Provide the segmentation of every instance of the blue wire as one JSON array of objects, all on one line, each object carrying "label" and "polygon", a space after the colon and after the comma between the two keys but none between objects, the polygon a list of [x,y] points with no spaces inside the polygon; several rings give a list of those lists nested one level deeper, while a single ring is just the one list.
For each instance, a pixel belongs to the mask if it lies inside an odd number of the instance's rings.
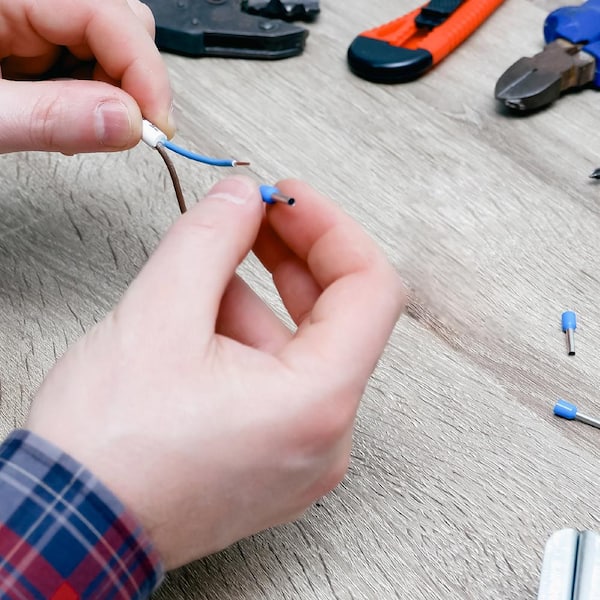
[{"label": "blue wire", "polygon": [[167,140],[166,140],[161,143],[168,149],[189,159],[206,164],[219,167],[231,167],[235,166],[235,161],[231,159],[218,159],[197,154],[187,150]]}]

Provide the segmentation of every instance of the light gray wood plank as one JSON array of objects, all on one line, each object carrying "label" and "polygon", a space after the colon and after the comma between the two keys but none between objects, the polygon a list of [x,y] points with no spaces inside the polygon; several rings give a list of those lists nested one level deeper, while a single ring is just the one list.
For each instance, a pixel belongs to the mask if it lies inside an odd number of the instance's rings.
[{"label": "light gray wood plank", "polygon": [[[205,153],[251,159],[250,173],[263,182],[296,175],[332,196],[377,239],[407,282],[411,300],[371,381],[359,414],[349,474],[341,486],[308,511],[299,522],[263,533],[171,574],[156,598],[212,600],[489,599],[535,599],[543,545],[553,530],[567,526],[599,530],[597,482],[600,478],[600,439],[595,429],[554,419],[550,408],[563,395],[591,414],[599,414],[600,282],[597,242],[600,223],[600,188],[586,177],[600,162],[597,92],[589,89],[563,98],[549,109],[525,118],[510,118],[497,108],[492,94],[497,77],[518,58],[543,48],[542,23],[548,11],[561,5],[555,0],[509,0],[464,44],[424,78],[406,85],[379,86],[358,79],[347,70],[344,53],[356,33],[399,16],[416,5],[405,0],[381,0],[373,5],[347,0],[337,3],[323,1],[321,19],[312,25],[303,56],[274,63],[166,56],[175,92],[180,142]],[[57,356],[112,307],[178,214],[170,183],[157,155],[141,145],[126,154],[67,157],[34,153],[0,156],[0,332],[0,435],[23,422],[32,395]],[[188,201],[200,196],[223,172],[176,159]],[[567,358],[559,318],[565,309],[578,311],[577,357]],[[242,273],[280,311],[272,286],[255,261],[249,261]]]}]

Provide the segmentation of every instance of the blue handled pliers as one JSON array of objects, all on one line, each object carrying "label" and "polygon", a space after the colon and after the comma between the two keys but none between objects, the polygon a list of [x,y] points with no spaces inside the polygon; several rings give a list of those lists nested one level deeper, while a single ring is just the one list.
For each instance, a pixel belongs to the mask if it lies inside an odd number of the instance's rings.
[{"label": "blue handled pliers", "polygon": [[547,44],[542,52],[532,57],[522,58],[515,63],[498,79],[495,89],[495,97],[511,109],[527,111],[541,108],[553,102],[565,91],[589,85],[600,88],[600,0],[590,0],[579,6],[568,6],[557,9],[548,15],[544,24],[544,37]]}]

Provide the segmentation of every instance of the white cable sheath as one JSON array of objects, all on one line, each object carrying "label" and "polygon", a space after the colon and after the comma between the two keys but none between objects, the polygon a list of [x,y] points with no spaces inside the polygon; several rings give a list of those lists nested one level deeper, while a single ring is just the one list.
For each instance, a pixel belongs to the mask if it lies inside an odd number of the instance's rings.
[{"label": "white cable sheath", "polygon": [[143,118],[142,127],[142,141],[151,147],[156,148],[157,144],[167,141],[167,135],[150,122],[144,119]]}]

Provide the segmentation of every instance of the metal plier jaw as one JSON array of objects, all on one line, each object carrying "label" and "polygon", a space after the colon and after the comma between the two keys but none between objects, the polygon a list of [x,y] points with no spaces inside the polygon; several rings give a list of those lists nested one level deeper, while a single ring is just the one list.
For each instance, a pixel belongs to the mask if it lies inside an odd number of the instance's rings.
[{"label": "metal plier jaw", "polygon": [[596,72],[596,58],[582,49],[585,44],[574,44],[562,38],[559,38],[545,46],[543,51],[532,57],[521,58],[514,64],[498,79],[495,89],[495,97],[511,109],[526,111],[538,109],[554,102],[565,91],[582,87],[593,82]]},{"label": "metal plier jaw", "polygon": [[319,4],[319,0],[306,0],[302,1],[288,0],[242,0],[241,7],[245,12],[273,19],[280,19],[288,21],[296,20],[311,21],[316,19],[320,11]]},{"label": "metal plier jaw", "polygon": [[600,89],[600,0],[588,0],[581,5],[561,7],[551,12],[546,18],[544,24],[544,38],[547,45],[543,52],[529,59],[522,59],[509,68],[499,79],[496,86],[496,98],[505,103],[508,107],[523,111],[540,108],[556,100],[562,92],[590,84]]}]

